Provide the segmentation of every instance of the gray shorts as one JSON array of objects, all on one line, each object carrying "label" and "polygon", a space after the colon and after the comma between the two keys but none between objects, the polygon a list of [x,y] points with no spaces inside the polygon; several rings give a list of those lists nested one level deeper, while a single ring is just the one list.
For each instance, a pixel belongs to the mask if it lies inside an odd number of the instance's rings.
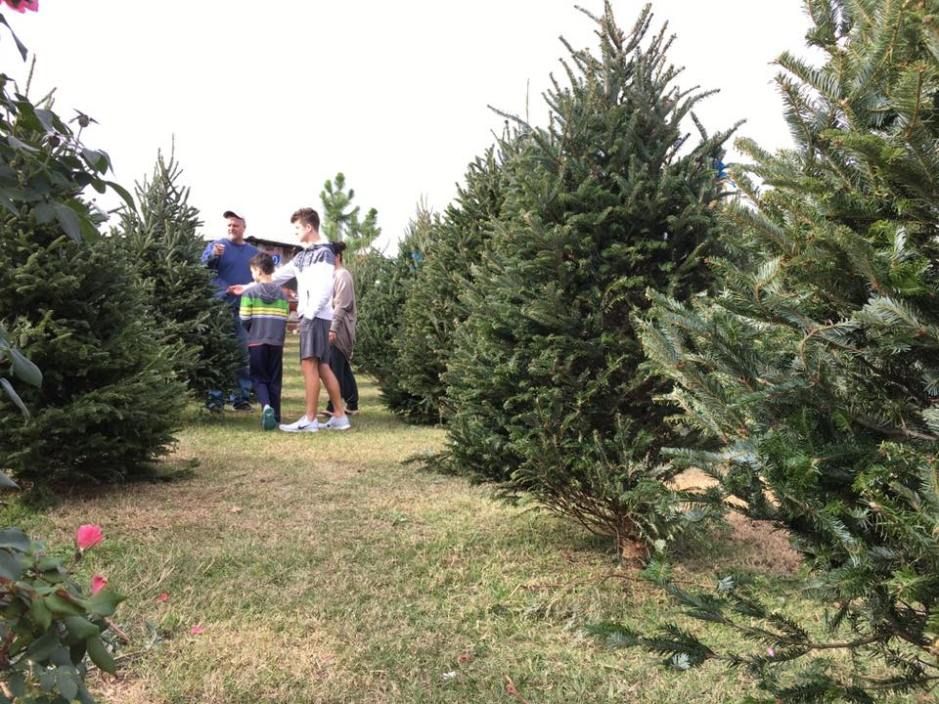
[{"label": "gray shorts", "polygon": [[330,355],[329,333],[331,325],[331,321],[318,318],[310,319],[303,317],[300,323],[300,360],[314,358],[324,363],[329,363]]}]

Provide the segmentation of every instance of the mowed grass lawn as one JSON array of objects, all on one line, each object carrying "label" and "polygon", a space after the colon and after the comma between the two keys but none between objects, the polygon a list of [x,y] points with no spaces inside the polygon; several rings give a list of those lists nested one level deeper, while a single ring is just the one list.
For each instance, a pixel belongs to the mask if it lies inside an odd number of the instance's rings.
[{"label": "mowed grass lawn", "polygon": [[[261,432],[254,413],[211,418],[194,408],[166,469],[183,468],[194,458],[200,462],[193,475],[169,482],[137,485],[66,498],[47,512],[31,513],[15,502],[5,507],[5,518],[58,545],[68,544],[78,523],[98,522],[107,536],[80,567],[85,578],[98,571],[128,597],[115,618],[132,640],[120,650],[120,675],[94,675],[91,683],[101,700],[116,703],[285,703],[648,702],[724,702],[755,692],[746,676],[714,666],[686,674],[666,673],[648,653],[608,651],[584,633],[586,623],[619,618],[645,628],[674,617],[674,609],[656,589],[616,575],[623,571],[609,545],[554,517],[493,501],[488,490],[401,464],[412,455],[441,449],[444,431],[403,425],[381,406],[375,386],[363,380],[363,411],[350,432],[294,435]],[[686,556],[681,568],[687,578],[707,584],[715,568],[731,566],[756,572],[777,608],[800,610],[785,575],[794,567],[783,540],[762,531],[746,530],[712,537]],[[285,419],[302,413],[302,391],[292,350],[286,363]],[[724,633],[717,644],[735,645]]]}]

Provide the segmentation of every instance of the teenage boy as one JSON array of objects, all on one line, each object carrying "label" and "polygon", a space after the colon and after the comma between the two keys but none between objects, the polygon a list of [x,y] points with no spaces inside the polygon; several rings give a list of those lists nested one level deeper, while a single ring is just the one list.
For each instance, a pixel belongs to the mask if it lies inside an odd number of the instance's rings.
[{"label": "teenage boy", "polygon": [[247,333],[247,345],[249,353],[251,378],[258,402],[262,405],[261,424],[263,430],[273,430],[280,421],[283,349],[289,311],[289,305],[282,287],[271,282],[272,275],[275,269],[272,257],[265,253],[260,253],[251,260],[250,267],[256,285],[241,296],[240,309],[241,322]]},{"label": "teenage boy", "polygon": [[[306,413],[296,422],[279,426],[284,432],[316,432],[322,427],[331,430],[345,430],[351,427],[348,417],[343,413],[335,415],[321,427],[317,420],[317,415],[321,380],[326,387],[330,400],[337,409],[342,409],[338,382],[329,365],[330,352],[329,337],[330,325],[333,317],[332,302],[335,258],[329,244],[319,233],[319,215],[313,208],[301,208],[290,217],[303,249],[291,261],[274,272],[272,282],[281,286],[296,278],[298,291],[298,314],[300,318],[300,358],[305,387]],[[234,286],[228,289],[239,296],[250,288],[244,286]]]},{"label": "teenage boy", "polygon": [[[258,250],[244,239],[246,227],[246,220],[232,210],[224,211],[223,217],[227,224],[227,237],[214,240],[207,245],[201,257],[202,263],[215,272],[214,282],[218,290],[218,296],[229,304],[235,321],[235,334],[245,357],[246,365],[239,370],[237,377],[238,389],[230,398],[232,405],[238,410],[250,410],[250,398],[251,386],[250,373],[247,363],[246,335],[239,319],[239,297],[231,292],[230,287],[239,284],[249,284],[252,280],[249,261],[258,254]],[[221,396],[220,392],[210,392],[210,397]]]}]

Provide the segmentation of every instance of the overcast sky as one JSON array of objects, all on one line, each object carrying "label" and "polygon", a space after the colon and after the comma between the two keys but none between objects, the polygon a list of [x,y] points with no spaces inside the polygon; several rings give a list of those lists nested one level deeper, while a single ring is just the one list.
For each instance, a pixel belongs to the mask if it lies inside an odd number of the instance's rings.
[{"label": "overcast sky", "polygon": [[[73,106],[93,115],[101,124],[86,134],[88,144],[110,152],[118,181],[129,186],[150,170],[158,149],[168,149],[173,135],[193,204],[202,211],[206,233],[223,233],[222,211],[231,207],[248,218],[248,234],[289,236],[289,213],[304,205],[318,207],[323,180],[342,170],[362,207],[377,207],[385,240],[397,240],[421,197],[438,210],[449,202],[468,162],[485,148],[502,122],[486,105],[524,114],[527,94],[534,121],[544,115],[540,94],[565,51],[558,39],[563,34],[575,47],[594,46],[593,23],[577,11],[570,0],[340,0],[153,2],[122,0],[41,0],[38,14],[3,12],[38,60],[34,95],[57,86],[57,110],[70,116]],[[681,84],[720,89],[698,112],[710,129],[719,129],[746,118],[742,133],[773,149],[790,144],[774,86],[772,60],[785,49],[801,53],[807,22],[800,0],[657,0],[655,14],[678,35],[672,62],[686,68]],[[20,78],[26,74],[6,35],[0,35],[4,71]],[[631,24],[643,3],[633,0],[612,1],[621,25]],[[602,12],[601,0],[581,0],[586,9]]]}]

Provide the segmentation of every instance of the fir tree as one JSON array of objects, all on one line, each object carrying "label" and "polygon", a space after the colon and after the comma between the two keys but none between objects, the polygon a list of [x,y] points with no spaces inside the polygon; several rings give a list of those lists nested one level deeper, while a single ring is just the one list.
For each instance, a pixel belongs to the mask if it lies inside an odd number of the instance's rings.
[{"label": "fir tree", "polygon": [[[456,328],[467,318],[467,311],[461,297],[469,284],[491,237],[494,223],[499,217],[504,200],[503,165],[508,157],[505,152],[493,147],[470,165],[455,202],[449,206],[440,221],[432,225],[427,236],[425,260],[412,285],[404,305],[401,334],[398,339],[398,381],[414,398],[414,403],[407,406],[410,420],[426,423],[440,423],[445,417],[444,401],[447,388],[443,379],[455,341]],[[507,139],[506,144],[514,150],[515,144]]]},{"label": "fir tree", "polygon": [[395,258],[387,258],[374,251],[361,256],[357,261],[358,308],[360,312],[357,329],[356,362],[362,369],[376,378],[382,391],[382,398],[390,409],[407,417],[418,399],[405,388],[402,382],[399,355],[399,342],[403,321],[403,309],[413,282],[424,261],[425,246],[436,218],[429,210],[421,206],[401,241]]},{"label": "fir tree", "polygon": [[642,370],[643,355],[633,330],[632,315],[646,307],[645,288],[684,296],[707,288],[709,279],[702,261],[715,230],[714,205],[722,192],[712,164],[721,155],[726,133],[689,142],[683,129],[702,93],[680,91],[675,82],[679,71],[666,62],[671,40],[664,30],[651,34],[652,14],[647,6],[630,32],[617,28],[609,4],[597,19],[600,53],[573,50],[564,68],[570,84],[555,83],[546,96],[551,112],[549,128],[528,127],[527,145],[506,167],[507,195],[480,272],[467,294],[470,315],[460,329],[448,372],[449,400],[454,408],[450,426],[450,467],[481,480],[497,482],[510,496],[525,491],[548,508],[575,519],[593,532],[614,537],[624,550],[667,539],[679,523],[671,491],[666,487],[669,469],[660,465],[660,448],[672,439],[663,410],[652,402],[662,385]]},{"label": "fir tree", "polygon": [[0,466],[22,480],[45,483],[73,483],[126,480],[150,473],[149,461],[170,450],[184,399],[184,388],[176,380],[165,348],[159,344],[131,268],[111,239],[84,244],[70,240],[55,224],[38,225],[6,213],[0,220],[0,319],[13,341],[44,371],[41,388],[21,388],[23,400],[32,413],[25,424],[12,404],[0,404]]},{"label": "fir tree", "polygon": [[[757,654],[747,657],[710,648],[693,635],[674,629],[653,639],[608,629],[619,642],[645,644],[687,666],[715,659],[752,668],[775,701],[871,701],[887,692],[915,687],[936,691],[939,635],[939,411],[939,212],[939,2],[812,0],[806,3],[814,25],[807,39],[826,56],[819,68],[784,53],[778,80],[796,147],[773,155],[743,142],[754,164],[736,178],[745,197],[728,211],[723,256],[717,263],[722,293],[687,305],[661,296],[641,335],[656,369],[676,383],[668,398],[683,412],[677,420],[696,432],[700,442],[679,444],[676,454],[685,461],[709,469],[749,515],[787,529],[813,575],[813,591],[831,612],[829,637],[813,638],[810,627],[772,612],[727,579],[717,595],[691,593],[668,586],[694,616],[730,627],[760,644]],[[831,652],[850,653],[852,669],[845,671],[832,665]]]},{"label": "fir tree", "polygon": [[137,209],[123,208],[120,230],[122,243],[139,276],[138,286],[146,292],[151,315],[166,344],[172,349],[174,367],[179,377],[195,394],[204,395],[211,389],[227,388],[244,362],[235,337],[234,322],[230,308],[216,296],[211,273],[199,261],[205,243],[196,233],[201,224],[198,211],[188,203],[189,189],[180,185],[181,170],[172,153],[168,161],[159,153],[151,177],[136,185]]}]

